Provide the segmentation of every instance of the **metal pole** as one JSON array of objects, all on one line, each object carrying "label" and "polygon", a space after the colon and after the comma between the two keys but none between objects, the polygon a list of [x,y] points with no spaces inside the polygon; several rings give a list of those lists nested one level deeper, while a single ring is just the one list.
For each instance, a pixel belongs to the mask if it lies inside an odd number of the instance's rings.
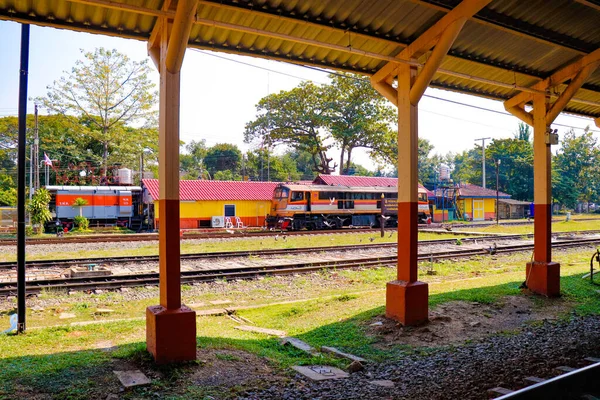
[{"label": "metal pole", "polygon": [[500,158],[499,160],[496,160],[496,218],[497,226],[499,223],[499,166],[501,162]]},{"label": "metal pole", "polygon": [[30,166],[29,171],[30,169],[29,184],[29,200],[33,199],[32,198],[33,192],[33,171],[34,149],[33,144],[30,148]]},{"label": "metal pole", "polygon": [[38,162],[39,158],[39,140],[38,117],[38,107],[35,103],[34,113],[35,117],[35,126],[34,130],[35,134],[34,141],[34,149],[35,169],[35,183],[34,187],[36,190],[40,188],[39,171],[39,166]]},{"label": "metal pole", "polygon": [[482,187],[486,189],[486,179],[485,160],[485,140],[491,139],[492,138],[489,137],[485,138],[475,139],[475,141],[482,141]]},{"label": "metal pole", "polygon": [[27,96],[28,74],[30,26],[23,23],[21,33],[21,50],[19,92],[19,104],[18,108],[19,112],[18,121],[19,128],[18,137],[18,194],[17,198],[18,218],[17,253],[17,309],[18,317],[17,332],[21,333],[25,331],[26,314],[25,259],[25,186],[26,128]]}]

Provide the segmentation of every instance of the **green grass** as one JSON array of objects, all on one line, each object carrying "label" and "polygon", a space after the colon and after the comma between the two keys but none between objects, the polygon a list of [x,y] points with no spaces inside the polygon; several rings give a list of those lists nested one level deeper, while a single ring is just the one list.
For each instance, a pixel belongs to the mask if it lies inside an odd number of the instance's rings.
[{"label": "green grass", "polygon": [[[600,229],[600,222],[599,218],[594,220],[587,220],[583,221],[579,220],[563,221],[557,221],[552,223],[552,232],[571,232],[575,231],[598,230]],[[534,224],[522,225],[515,225],[511,226],[507,225],[502,225],[501,221],[499,225],[491,225],[483,227],[464,228],[470,231],[476,232],[491,233],[520,234],[532,234],[534,229]]]},{"label": "green grass", "polygon": [[[194,243],[183,241],[180,249],[183,254],[211,252],[234,251],[258,251],[268,249],[284,249],[325,246],[335,246],[377,243],[391,243],[397,241],[397,233],[393,231],[391,237],[388,231],[382,239],[378,233],[349,232],[335,235],[308,235],[288,236],[284,242],[281,236],[276,241],[274,237],[265,237],[261,239],[253,238],[244,238],[240,236],[232,236],[232,240],[221,240],[207,239]],[[28,260],[68,259],[120,256],[137,256],[158,255],[158,242],[134,248],[120,249],[116,246],[107,245],[107,250],[83,250],[66,252],[62,251],[49,251],[42,254],[33,254],[28,256]],[[418,240],[432,240],[464,236],[459,233],[438,234],[420,232]],[[0,254],[0,261],[15,261],[17,256],[13,252]],[[372,243],[369,238],[374,238]]]},{"label": "green grass", "polygon": [[[112,371],[115,362],[124,362],[151,373],[154,382],[148,389],[135,389],[124,394],[125,398],[174,398],[235,397],[241,387],[230,388],[225,392],[210,387],[200,388],[189,381],[192,372],[204,366],[203,361],[175,367],[155,367],[145,348],[145,322],[143,318],[145,307],[158,302],[156,298],[124,302],[121,294],[63,296],[50,292],[48,299],[61,299],[60,306],[49,306],[42,312],[30,313],[26,335],[0,337],[0,398],[28,397],[31,393],[42,393],[54,398],[77,399],[106,397],[107,391],[118,390]],[[184,293],[185,303],[208,303],[204,308],[215,308],[207,301],[218,298],[232,299],[232,305],[257,306],[237,311],[237,315],[265,328],[280,329],[317,347],[327,345],[376,361],[392,360],[421,350],[399,345],[391,346],[384,351],[377,345],[376,338],[366,335],[365,331],[371,318],[384,314],[385,283],[395,278],[395,268],[381,267],[376,269],[326,271],[316,274],[293,277],[272,277],[257,281],[232,282],[198,291],[198,287],[189,288]],[[429,282],[431,308],[450,301],[460,300],[489,304],[499,302],[507,295],[521,295],[518,287],[524,279],[524,266],[530,254],[517,254],[453,262],[435,263],[436,276],[421,275],[421,279]],[[285,375],[290,365],[325,364],[346,367],[347,361],[329,358],[317,358],[279,344],[278,340],[264,335],[234,329],[237,323],[224,316],[197,317],[197,342],[201,352],[213,351],[217,360],[224,363],[240,363],[240,358],[229,350],[245,351],[267,360],[277,373]],[[562,266],[562,291],[565,302],[572,309],[566,310],[565,319],[573,312],[579,315],[600,314],[599,288],[580,278],[589,268],[588,260],[593,250],[589,248],[556,253],[555,258]],[[72,321],[87,321],[136,317],[141,319],[79,326],[66,326]],[[116,312],[108,316],[95,316],[94,311],[99,307],[110,307]],[[78,317],[73,320],[58,320],[61,311],[73,312]],[[61,327],[30,329],[37,326],[62,323]],[[116,346],[116,350],[108,353],[95,348]],[[7,325],[7,314],[0,316],[0,326]],[[420,269],[427,270],[430,264],[424,263]]]}]

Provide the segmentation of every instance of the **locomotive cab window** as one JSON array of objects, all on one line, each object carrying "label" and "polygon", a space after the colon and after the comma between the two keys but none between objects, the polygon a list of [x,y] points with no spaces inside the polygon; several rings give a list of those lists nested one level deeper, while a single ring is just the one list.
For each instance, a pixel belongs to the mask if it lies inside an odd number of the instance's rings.
[{"label": "locomotive cab window", "polygon": [[298,201],[302,201],[304,198],[304,192],[292,191],[290,200],[293,202]]},{"label": "locomotive cab window", "polygon": [[418,201],[421,202],[426,202],[428,201],[427,196],[427,194],[425,193],[418,193]]}]

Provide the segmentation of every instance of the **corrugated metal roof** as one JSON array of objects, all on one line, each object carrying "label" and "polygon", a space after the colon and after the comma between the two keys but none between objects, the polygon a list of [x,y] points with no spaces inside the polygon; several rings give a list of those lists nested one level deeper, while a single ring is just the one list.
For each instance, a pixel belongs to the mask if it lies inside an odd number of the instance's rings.
[{"label": "corrugated metal roof", "polygon": [[[406,46],[458,4],[457,0],[200,0],[196,19],[188,43],[189,47],[244,54],[302,64],[373,74]],[[443,69],[510,85],[529,86],[582,56],[600,48],[600,12],[599,8],[568,0],[494,0],[468,21],[443,62]],[[174,16],[173,10],[161,11],[163,0],[0,0],[0,18],[42,25],[144,40],[148,39],[160,14]],[[458,77],[438,72],[431,81],[432,86],[503,100],[516,95],[518,91],[491,83],[477,82],[467,76]],[[600,68],[588,78],[576,95],[579,100],[571,100],[564,111],[600,118]],[[428,56],[427,52],[418,61],[425,62]]]},{"label": "corrugated metal roof", "polygon": [[[460,197],[475,198],[496,198],[496,190],[481,187],[477,185],[471,184],[461,184],[460,188],[458,189]],[[503,192],[498,192],[498,198],[509,198],[512,196]]]},{"label": "corrugated metal roof", "polygon": [[[316,184],[323,184],[331,186],[345,186],[368,187],[398,187],[398,179],[393,177],[374,177],[364,176],[342,175],[327,175],[321,174],[316,177],[313,183]],[[428,196],[433,196],[434,194],[419,183],[418,185],[420,189],[427,191]]]},{"label": "corrugated metal roof", "polygon": [[[180,194],[180,200],[185,201],[210,200],[236,200],[267,201],[272,199],[274,189],[278,183],[274,182],[233,181],[192,180],[183,180],[179,182]],[[143,185],[148,191],[153,200],[159,199],[159,183],[158,179],[143,179]]]}]

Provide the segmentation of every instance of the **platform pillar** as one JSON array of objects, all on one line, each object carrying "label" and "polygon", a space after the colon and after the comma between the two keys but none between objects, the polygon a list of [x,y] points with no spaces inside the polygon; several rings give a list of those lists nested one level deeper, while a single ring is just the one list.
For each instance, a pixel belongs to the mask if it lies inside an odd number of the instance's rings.
[{"label": "platform pillar", "polygon": [[[428,285],[418,280],[418,103],[449,50],[461,31],[467,20],[488,4],[492,0],[463,0],[453,9],[422,34],[395,57],[397,61],[391,61],[377,71],[371,78],[371,84],[377,91],[398,107],[398,261],[397,280],[388,283],[386,290],[386,316],[397,320],[404,325],[416,325],[428,321]],[[427,60],[419,72],[417,69],[418,58],[429,52]],[[393,79],[397,76],[397,88],[392,87]]]},{"label": "platform pillar", "polygon": [[410,102],[410,92],[417,75],[417,68],[402,64],[398,69],[398,171],[398,253],[397,280],[387,283],[386,292],[386,316],[397,320],[404,325],[416,325],[428,321],[428,284],[418,281],[418,168],[418,106]]},{"label": "platform pillar", "polygon": [[[153,33],[154,42],[149,43],[149,50],[160,72],[159,131],[159,218],[160,222],[159,241],[160,305],[148,307],[146,311],[146,330],[147,348],[158,364],[196,360],[196,313],[181,303],[180,250],[179,158],[180,72],[183,54],[177,54],[178,50],[184,52],[189,32],[186,27],[186,18],[195,16],[195,1],[179,0],[177,7],[177,13],[173,23],[164,18]],[[189,12],[192,4],[194,11]],[[180,14],[185,15],[183,22]]]},{"label": "platform pillar", "polygon": [[534,261],[527,264],[526,269],[526,285],[531,291],[550,297],[560,295],[560,264],[552,262],[551,248],[552,234],[551,221],[552,223],[551,186],[551,147],[547,139],[549,124],[546,118],[549,98],[541,94],[533,96],[534,160]]}]

